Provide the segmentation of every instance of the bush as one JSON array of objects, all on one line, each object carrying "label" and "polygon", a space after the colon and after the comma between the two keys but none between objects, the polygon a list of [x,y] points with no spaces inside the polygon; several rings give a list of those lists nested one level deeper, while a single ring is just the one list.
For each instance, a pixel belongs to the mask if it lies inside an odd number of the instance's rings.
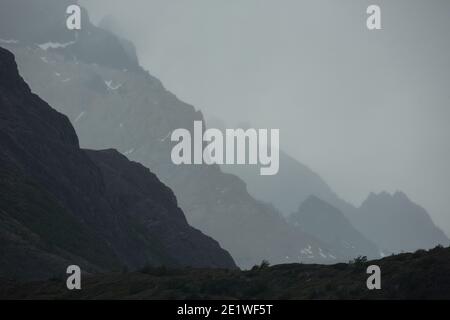
[{"label": "bush", "polygon": [[270,263],[266,260],[264,260],[259,264],[261,265],[256,265],[251,268],[251,271],[256,271],[266,269],[270,267]]},{"label": "bush", "polygon": [[363,265],[368,261],[367,256],[359,256],[353,260],[352,260],[348,263],[351,264],[359,266]]},{"label": "bush", "polygon": [[259,268],[260,269],[266,269],[270,267],[270,264],[267,260],[263,260],[260,265]]}]

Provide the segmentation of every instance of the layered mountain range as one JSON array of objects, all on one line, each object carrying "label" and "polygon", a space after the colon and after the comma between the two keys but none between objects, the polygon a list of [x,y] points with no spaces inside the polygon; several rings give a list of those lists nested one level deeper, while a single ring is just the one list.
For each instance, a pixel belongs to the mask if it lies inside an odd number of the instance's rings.
[{"label": "layered mountain range", "polygon": [[[332,228],[338,228],[338,224],[333,225],[331,217],[329,213],[334,212],[335,217],[339,216],[347,221],[365,240],[360,244],[371,242],[379,248],[378,252],[384,255],[392,253],[409,252],[419,249],[430,249],[438,245],[448,246],[450,241],[443,231],[435,225],[427,211],[422,207],[410,200],[407,195],[400,191],[390,194],[386,192],[374,193],[369,194],[368,198],[358,207],[347,202],[336,195],[332,190],[319,176],[297,161],[280,151],[280,176],[262,177],[250,166],[226,166],[224,170],[239,175],[245,181],[252,195],[257,199],[262,199],[273,204],[282,211],[285,216],[290,217],[290,221],[298,224],[299,213],[303,212],[304,206],[311,207],[311,196],[315,197],[317,208],[310,208],[314,213],[314,219],[318,221],[327,217],[323,222],[316,226],[310,225],[304,218],[302,224],[303,228],[320,238],[320,234],[329,234]],[[373,245],[371,250],[366,251],[368,256],[373,252]],[[339,238],[342,242],[346,238]]]},{"label": "layered mountain range", "polygon": [[[301,226],[302,230],[310,233],[322,240],[321,235],[332,236],[341,235],[328,243],[332,246],[337,243],[348,243],[348,238],[355,239],[350,246],[345,245],[337,250],[353,249],[357,242],[361,247],[355,251],[362,252],[372,258],[376,246],[378,254],[384,255],[392,253],[409,252],[419,249],[429,249],[439,245],[449,246],[450,241],[441,229],[435,225],[427,211],[409,199],[404,193],[399,191],[391,195],[384,191],[379,194],[371,193],[361,206],[357,207],[340,198],[320,176],[309,168],[280,149],[280,169],[278,175],[268,176],[260,176],[257,166],[241,165],[225,165],[221,168],[226,172],[234,174],[242,178],[245,182],[251,195],[257,199],[263,200],[274,205],[290,222]],[[220,128],[225,125],[219,120],[213,119],[215,125]],[[242,123],[238,127],[246,129],[250,124]]]},{"label": "layered mountain range", "polygon": [[[189,223],[215,239],[231,254],[240,267],[247,268],[266,260],[272,263],[301,262],[331,263],[337,261],[346,261],[359,255],[378,257],[382,249],[387,251],[404,246],[396,242],[387,246],[369,231],[372,223],[368,216],[385,221],[386,217],[378,213],[379,206],[363,215],[364,210],[354,207],[338,197],[320,176],[285,153],[280,154],[280,174],[263,180],[252,167],[235,166],[229,170],[215,166],[176,166],[171,162],[170,153],[173,146],[169,136],[174,129],[183,128],[191,130],[195,120],[205,122],[203,114],[168,91],[159,80],[140,67],[132,44],[105,29],[112,23],[102,22],[103,28],[96,27],[89,20],[87,12],[83,11],[82,30],[69,32],[65,29],[64,11],[70,1],[45,0],[28,4],[26,20],[22,9],[25,1],[2,0],[11,10],[0,13],[0,46],[5,46],[16,55],[20,71],[32,89],[59,111],[68,116],[78,135],[82,147],[92,149],[114,148],[127,157],[146,166],[172,189]],[[106,176],[115,181],[121,177],[109,171],[109,161],[96,158],[101,152],[86,152],[87,156],[101,168]],[[430,220],[429,228],[433,233],[428,242],[416,241],[409,249],[449,241],[443,234],[436,237],[438,230]],[[401,212],[406,221],[384,232],[401,232],[405,229],[412,230],[407,210]],[[50,19],[43,25],[40,16],[43,10]],[[112,156],[112,151],[105,152],[104,156]],[[389,237],[390,241],[396,241],[395,237]],[[128,194],[132,200],[132,189]],[[424,210],[421,215],[429,216]],[[146,192],[144,186],[139,192]]]},{"label": "layered mountain range", "polygon": [[370,257],[374,257],[379,256],[380,252],[376,245],[370,241],[360,232],[356,229],[342,212],[326,202],[313,195],[302,202],[298,210],[289,217],[289,221],[303,230],[312,234],[330,246],[335,252],[339,252],[340,256],[353,257],[357,252],[362,253]]},{"label": "layered mountain range", "polygon": [[[46,39],[44,43],[40,43],[42,36],[33,41],[27,38],[20,38],[20,33],[2,34],[3,44],[15,53],[21,72],[31,88],[58,110],[68,116],[76,130],[83,147],[93,149],[115,148],[132,160],[139,162],[149,168],[173,190],[190,224],[217,240],[223,248],[229,251],[239,266],[246,268],[267,260],[273,263],[296,262],[300,261],[330,263],[348,257],[340,257],[329,249],[325,243],[289,224],[272,205],[256,200],[247,192],[245,183],[237,176],[223,173],[218,166],[177,166],[172,163],[170,155],[173,144],[170,140],[170,134],[174,129],[181,128],[191,129],[195,120],[204,121],[202,113],[180,100],[164,88],[160,81],[142,69],[137,63],[131,67],[135,57],[121,45],[116,53],[113,48],[122,42],[112,34],[94,26],[85,18],[82,30],[77,33],[76,39]],[[28,28],[40,29],[39,21],[29,20]],[[56,15],[58,6],[49,6],[48,10]],[[91,61],[94,56],[100,57],[95,61]]]},{"label": "layered mountain range", "polygon": [[0,261],[0,277],[23,279],[39,279],[64,274],[68,265],[77,264],[86,272],[118,271],[124,268],[135,269],[150,265],[232,268],[236,267],[232,258],[217,242],[188,225],[172,191],[147,169],[140,164],[129,161],[125,156],[114,150],[93,151],[80,149],[77,136],[67,117],[54,110],[30,90],[18,73],[12,53],[0,48]]},{"label": "layered mountain range", "polygon": [[382,192],[378,194],[371,193],[358,209],[357,214],[353,215],[352,220],[355,226],[376,243],[383,250],[396,253],[405,252],[410,252],[420,249],[429,249],[439,245],[447,246],[450,245],[450,241],[441,229],[436,226],[425,209],[409,199],[403,192],[398,191],[393,194]]}]

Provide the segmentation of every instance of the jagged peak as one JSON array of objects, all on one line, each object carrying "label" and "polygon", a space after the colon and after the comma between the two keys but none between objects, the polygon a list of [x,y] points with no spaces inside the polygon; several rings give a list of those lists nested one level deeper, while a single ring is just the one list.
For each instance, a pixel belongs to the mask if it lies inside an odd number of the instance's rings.
[{"label": "jagged peak", "polygon": [[375,202],[385,202],[389,201],[389,202],[393,201],[408,202],[408,203],[412,202],[407,195],[402,191],[398,190],[393,193],[390,193],[386,191],[382,191],[378,193],[372,192],[370,192],[368,196],[364,202],[362,203],[365,204]]}]

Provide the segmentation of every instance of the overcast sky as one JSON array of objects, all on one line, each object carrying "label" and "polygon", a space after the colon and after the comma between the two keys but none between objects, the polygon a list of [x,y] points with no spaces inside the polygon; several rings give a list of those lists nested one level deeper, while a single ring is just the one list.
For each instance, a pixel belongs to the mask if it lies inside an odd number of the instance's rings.
[{"label": "overcast sky", "polygon": [[[114,15],[124,35],[135,43],[141,64],[164,83],[166,88],[203,111],[207,117],[215,116],[225,120],[230,126],[247,120],[256,128],[279,128],[282,148],[321,175],[339,195],[357,205],[371,192],[403,190],[412,200],[428,209],[436,223],[450,235],[450,126],[450,0],[426,0],[367,1],[359,0],[309,0],[83,0],[95,23],[107,15]],[[368,31],[365,24],[367,5],[375,3],[382,7],[382,31]]]}]

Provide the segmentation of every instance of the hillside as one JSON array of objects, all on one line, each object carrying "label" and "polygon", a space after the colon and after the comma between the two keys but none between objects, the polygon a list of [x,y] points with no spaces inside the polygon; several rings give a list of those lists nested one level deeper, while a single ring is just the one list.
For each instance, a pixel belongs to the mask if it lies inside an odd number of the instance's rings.
[{"label": "hillside", "polygon": [[134,270],[148,264],[155,265],[236,268],[232,258],[217,242],[189,226],[172,191],[144,166],[130,161],[115,150],[89,151],[80,149],[77,136],[67,117],[52,109],[49,105],[34,94],[19,75],[13,55],[5,49],[0,48],[0,166],[0,276],[18,279],[43,279],[64,273],[68,265],[79,264],[86,272],[101,272],[119,270],[125,267]]}]

